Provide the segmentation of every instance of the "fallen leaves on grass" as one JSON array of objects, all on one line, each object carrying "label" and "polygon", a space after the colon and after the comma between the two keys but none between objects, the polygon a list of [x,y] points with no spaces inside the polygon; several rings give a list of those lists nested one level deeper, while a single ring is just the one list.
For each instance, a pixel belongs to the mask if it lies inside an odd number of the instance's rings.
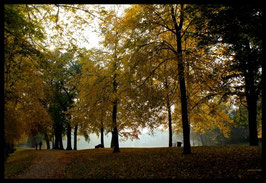
[{"label": "fallen leaves on grass", "polygon": [[[260,171],[249,171],[252,170],[261,169],[261,147],[237,146],[226,146],[224,147],[192,147],[192,154],[186,155],[182,154],[182,148],[175,147],[173,148],[120,148],[120,153],[112,153],[113,150],[109,148],[99,149],[92,149],[77,151],[70,151],[48,150],[38,155],[46,162],[41,165],[47,164],[47,167],[57,164],[62,167],[59,173],[65,178],[74,178],[78,179],[82,178],[99,179],[135,179],[139,178],[150,179],[203,179],[215,179],[219,178],[242,179],[263,179]],[[20,172],[31,164],[32,159],[34,159],[36,152],[24,150],[20,152],[15,152],[8,160],[5,166],[5,178],[11,175]],[[45,157],[53,157],[49,155],[56,155],[56,160],[45,160]],[[58,174],[58,172],[50,172],[51,176]]]},{"label": "fallen leaves on grass", "polygon": [[131,179],[138,178],[162,178],[197,179],[202,178],[206,179],[213,178],[232,178],[236,179],[243,178],[260,178],[259,174],[254,174],[248,173],[247,169],[256,169],[260,168],[261,155],[261,151],[259,147],[242,147],[235,146],[233,147],[193,147],[191,155],[182,155],[182,148],[121,148],[121,153],[112,153],[112,149],[96,149],[85,150],[81,153],[72,154],[75,161],[70,163],[65,171],[66,178],[102,178],[106,179],[123,178],[127,178]]},{"label": "fallen leaves on grass", "polygon": [[9,178],[10,177],[18,174],[23,171],[28,167],[32,164],[31,163],[36,156],[36,154],[34,151],[24,150],[21,149],[14,152],[15,153],[10,154],[10,156],[5,164],[4,171],[4,176],[5,178]]}]

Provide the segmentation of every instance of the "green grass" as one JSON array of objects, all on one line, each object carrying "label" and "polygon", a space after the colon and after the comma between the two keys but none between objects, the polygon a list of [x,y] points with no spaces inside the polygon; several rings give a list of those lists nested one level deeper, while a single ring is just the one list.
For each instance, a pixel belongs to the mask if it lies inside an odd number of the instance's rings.
[{"label": "green grass", "polygon": [[30,151],[22,148],[18,148],[14,153],[10,154],[10,156],[5,164],[4,173],[4,177],[7,178],[16,175],[24,170],[30,166],[32,161],[36,156],[36,155],[35,151]]},{"label": "green grass", "polygon": [[193,147],[191,155],[182,155],[182,148],[121,148],[121,153],[112,153],[112,149],[95,149],[79,151],[72,154],[73,161],[67,164],[65,171],[66,178],[112,178],[128,178],[132,179],[139,178],[143,178],[147,179],[152,178],[162,178],[195,179],[232,178],[236,179],[251,178],[261,178],[260,173],[249,171],[249,169],[261,169],[261,148],[259,147],[238,146],[226,147],[215,147]]}]

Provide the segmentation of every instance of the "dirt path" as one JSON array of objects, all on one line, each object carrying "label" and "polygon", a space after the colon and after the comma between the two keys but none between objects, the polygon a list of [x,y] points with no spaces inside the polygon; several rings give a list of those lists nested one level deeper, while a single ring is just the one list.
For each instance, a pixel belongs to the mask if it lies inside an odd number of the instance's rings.
[{"label": "dirt path", "polygon": [[67,154],[61,152],[55,151],[51,151],[43,150],[37,152],[37,156],[33,161],[31,165],[25,171],[21,173],[16,177],[14,178],[23,179],[45,179],[47,178],[60,179],[64,178],[64,174],[65,166],[69,159],[68,160]]}]

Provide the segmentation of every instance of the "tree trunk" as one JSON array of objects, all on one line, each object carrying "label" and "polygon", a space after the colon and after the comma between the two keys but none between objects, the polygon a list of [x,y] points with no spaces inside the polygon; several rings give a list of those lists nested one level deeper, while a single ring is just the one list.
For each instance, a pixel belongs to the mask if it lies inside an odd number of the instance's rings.
[{"label": "tree trunk", "polygon": [[172,147],[172,123],[171,108],[169,99],[169,95],[167,93],[167,105],[168,115],[169,129],[169,147]]},{"label": "tree trunk", "polygon": [[183,154],[189,154],[191,153],[190,140],[190,131],[188,117],[187,103],[186,88],[185,80],[184,67],[183,59],[182,54],[182,50],[181,33],[183,22],[183,4],[181,4],[179,25],[178,27],[177,23],[173,7],[172,8],[172,18],[175,28],[176,34],[177,52],[178,72],[178,78],[180,90],[181,106],[182,115],[183,135],[184,146],[183,147]]},{"label": "tree trunk", "polygon": [[116,99],[113,103],[113,108],[112,119],[114,128],[113,131],[113,136],[114,148],[113,152],[116,153],[116,152],[120,152],[119,145],[118,136],[117,121],[116,122],[117,114],[117,101]]},{"label": "tree trunk", "polygon": [[59,139],[59,148],[60,150],[64,150],[62,136],[62,134],[60,134]]},{"label": "tree trunk", "polygon": [[190,130],[192,142],[192,146],[195,146],[195,136]]},{"label": "tree trunk", "polygon": [[258,146],[257,126],[257,102],[258,96],[256,95],[254,83],[254,75],[252,67],[249,63],[248,65],[248,73],[245,73],[245,93],[247,102],[248,114],[249,132],[249,140],[250,146]]},{"label": "tree trunk", "polygon": [[64,150],[62,136],[62,128],[60,125],[60,129],[58,135],[58,139],[59,143],[58,141],[59,145],[59,149],[61,150]]},{"label": "tree trunk", "polygon": [[200,134],[199,135],[201,142],[202,146],[205,146],[206,145],[204,139],[203,140],[203,136],[204,135]]},{"label": "tree trunk", "polygon": [[101,142],[103,148],[104,146],[104,130],[102,126],[101,131]]},{"label": "tree trunk", "polygon": [[104,130],[103,119],[103,114],[104,116],[103,111],[102,109],[101,114],[101,144],[104,149]]},{"label": "tree trunk", "polygon": [[190,131],[188,119],[187,100],[186,93],[186,89],[184,73],[184,66],[182,58],[181,42],[181,38],[182,37],[178,36],[178,48],[180,56],[179,54],[178,58],[178,71],[179,77],[178,77],[180,89],[181,104],[182,116],[183,134],[184,143],[184,147],[183,154],[189,154],[191,153],[190,144]]},{"label": "tree trunk", "polygon": [[165,82],[164,85],[165,83],[165,88],[167,93],[166,98],[166,105],[168,113],[168,119],[169,125],[168,123],[169,127],[169,147],[172,147],[172,123],[171,108],[169,94],[168,95],[169,90],[168,90],[169,88],[167,78],[165,78]]},{"label": "tree trunk", "polygon": [[261,147],[262,151],[261,155],[262,157],[262,171],[264,179],[266,175],[265,171],[266,165],[265,161],[266,163],[265,155],[266,151],[265,153],[265,112],[263,112],[264,111],[266,111],[265,104],[265,86],[266,88],[265,83],[266,85],[265,76],[265,62],[263,62],[262,65],[262,122],[261,121],[262,125],[262,149]]},{"label": "tree trunk", "polygon": [[258,142],[257,129],[257,109],[256,111],[257,105],[257,100],[250,96],[248,98],[247,96],[248,112],[249,128],[249,140],[250,146],[258,146]]},{"label": "tree trunk", "polygon": [[[114,147],[113,151],[114,153],[119,152],[120,152],[119,145],[118,137],[117,120],[117,110],[118,100],[116,97],[113,102],[112,120],[113,126],[113,140],[114,144],[113,142]],[[117,93],[117,89],[118,83],[116,82],[116,78],[117,74],[114,74],[113,79],[113,94],[116,94]],[[115,61],[114,70],[115,71],[116,69],[116,63]]]},{"label": "tree trunk", "polygon": [[111,132],[112,134],[110,147],[113,148],[114,146],[114,136],[113,131]]},{"label": "tree trunk", "polygon": [[72,150],[71,141],[71,129],[72,129],[69,121],[68,123],[67,126],[68,124],[67,129],[67,146],[66,150]]},{"label": "tree trunk", "polygon": [[48,137],[48,136],[45,132],[45,138],[47,149],[50,149],[50,143]]},{"label": "tree trunk", "polygon": [[[244,68],[245,86],[245,92],[247,103],[248,113],[249,133],[249,140],[250,146],[258,146],[257,127],[257,105],[258,95],[256,94],[254,73],[255,71],[254,65],[252,63],[252,59],[255,59],[253,58],[247,57],[246,60],[242,61],[246,63],[246,68]],[[250,48],[249,41],[246,41],[246,46],[245,44],[246,50],[249,54],[251,52]],[[247,59],[247,63],[246,61]]]},{"label": "tree trunk", "polygon": [[74,150],[77,150],[77,130],[78,128],[77,127],[79,126],[75,125],[74,132]]},{"label": "tree trunk", "polygon": [[55,149],[55,143],[54,140],[55,142],[55,137],[53,137],[52,142],[52,149]]},{"label": "tree trunk", "polygon": [[55,134],[55,138],[54,142],[55,140],[54,149],[59,149],[59,141],[60,137],[59,139],[59,133],[57,129],[56,129]]},{"label": "tree trunk", "polygon": [[47,149],[50,149],[50,141],[48,140],[46,140]]}]

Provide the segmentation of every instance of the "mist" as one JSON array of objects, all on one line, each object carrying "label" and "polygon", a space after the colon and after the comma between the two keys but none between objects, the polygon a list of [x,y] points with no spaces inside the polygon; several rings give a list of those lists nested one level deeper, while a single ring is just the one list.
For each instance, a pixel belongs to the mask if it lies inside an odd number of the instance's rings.
[{"label": "mist", "polygon": [[[139,135],[139,139],[137,139],[131,140],[130,138],[126,140],[121,140],[121,137],[119,137],[119,147],[135,147],[139,148],[144,147],[168,147],[169,145],[169,132],[158,129],[159,130],[155,130],[153,135],[146,133]],[[78,150],[95,148],[95,146],[101,143],[100,136],[99,137],[95,134],[90,134],[90,140],[85,142],[85,138],[82,136],[78,136],[78,141],[77,148]],[[104,145],[106,148],[110,148],[111,144],[111,137],[112,137],[111,133],[106,134],[108,135],[104,135]],[[180,135],[173,135],[173,146],[176,146],[176,144],[179,140],[179,142],[183,142],[182,134]],[[67,146],[67,141],[66,137],[63,138],[63,143],[65,149]],[[191,141],[191,145],[199,145],[199,142]],[[72,147],[73,149],[74,140],[73,135],[72,138]]]}]

